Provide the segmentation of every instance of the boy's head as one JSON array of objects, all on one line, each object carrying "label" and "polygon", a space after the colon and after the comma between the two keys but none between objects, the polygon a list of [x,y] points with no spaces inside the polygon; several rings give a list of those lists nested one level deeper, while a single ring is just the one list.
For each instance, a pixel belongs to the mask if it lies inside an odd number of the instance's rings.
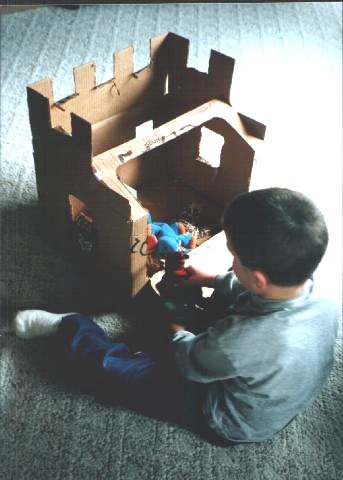
[{"label": "boy's head", "polygon": [[324,255],[328,242],[328,233],[324,217],[312,201],[302,194],[285,188],[268,188],[242,194],[235,198],[225,211],[223,218],[223,226],[228,239],[228,244],[238,258],[240,265],[252,271],[258,271],[263,273],[271,284],[283,287],[290,287],[303,284],[313,273]]}]

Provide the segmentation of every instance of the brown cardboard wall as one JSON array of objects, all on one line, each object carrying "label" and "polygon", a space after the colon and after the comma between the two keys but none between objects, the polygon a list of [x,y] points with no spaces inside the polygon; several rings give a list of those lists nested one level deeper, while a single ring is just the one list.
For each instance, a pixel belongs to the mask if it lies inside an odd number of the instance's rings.
[{"label": "brown cardboard wall", "polygon": [[147,234],[147,216],[146,216],[132,223],[132,235],[129,241],[131,266],[132,290],[131,294],[134,296],[141,290],[148,281],[147,276],[147,244],[146,240]]},{"label": "brown cardboard wall", "polygon": [[117,174],[122,182],[136,189],[143,185],[165,180],[169,178],[171,174],[168,168],[168,156],[169,144],[166,144],[143,154],[121,165],[117,169]]},{"label": "brown cardboard wall", "polygon": [[192,203],[204,206],[209,215],[208,216],[212,223],[216,223],[219,218],[222,209],[202,193],[191,188],[186,184],[176,179],[171,179],[164,182],[158,182],[141,187],[138,192],[138,196],[141,202],[150,212],[154,221],[169,222],[179,219],[182,211]]},{"label": "brown cardboard wall", "polygon": [[129,140],[135,137],[135,126],[140,122],[131,116],[132,115],[119,114],[92,125],[92,155],[95,156]]},{"label": "brown cardboard wall", "polygon": [[242,137],[225,121],[221,119],[214,119],[204,124],[207,128],[223,136],[225,142],[222,149],[220,167],[214,168],[199,161],[198,159],[200,138],[201,138],[200,127],[184,134],[171,143],[171,147],[174,151],[171,155],[169,168],[173,176],[181,179],[190,186],[198,191],[202,192],[220,205],[224,205],[238,193],[246,191],[248,187],[253,163],[254,151]]},{"label": "brown cardboard wall", "polygon": [[71,187],[71,175],[68,175],[68,160],[73,154],[71,153],[73,149],[70,138],[64,136],[53,130],[51,130],[44,135],[36,136],[33,141],[34,151],[35,166],[37,174],[37,190],[41,209],[43,232],[45,236],[50,237],[55,244],[64,245],[68,242],[70,222],[70,215],[68,197]]}]

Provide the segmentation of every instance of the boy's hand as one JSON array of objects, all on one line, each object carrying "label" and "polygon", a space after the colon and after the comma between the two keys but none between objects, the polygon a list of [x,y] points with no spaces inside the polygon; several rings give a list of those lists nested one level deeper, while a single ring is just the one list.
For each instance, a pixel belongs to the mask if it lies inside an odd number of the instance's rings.
[{"label": "boy's hand", "polygon": [[169,323],[168,326],[169,331],[172,333],[177,333],[179,331],[184,331],[185,329],[185,327],[179,324],[173,323]]},{"label": "boy's hand", "polygon": [[180,284],[189,285],[193,285],[205,287],[214,288],[214,283],[217,276],[216,274],[210,274],[200,270],[192,266],[190,266],[185,269],[187,273],[187,276],[182,278],[182,280],[180,280]]}]

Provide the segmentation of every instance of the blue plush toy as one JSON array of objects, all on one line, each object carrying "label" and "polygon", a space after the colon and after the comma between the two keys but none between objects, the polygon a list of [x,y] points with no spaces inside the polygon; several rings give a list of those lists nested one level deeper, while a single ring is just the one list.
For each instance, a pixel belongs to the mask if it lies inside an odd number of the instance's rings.
[{"label": "blue plush toy", "polygon": [[185,233],[184,225],[176,222],[170,224],[159,222],[152,222],[150,214],[148,212],[148,246],[153,256],[161,257],[165,257],[169,254],[179,251],[181,246],[187,249],[192,249],[195,245],[195,240],[190,233]]}]

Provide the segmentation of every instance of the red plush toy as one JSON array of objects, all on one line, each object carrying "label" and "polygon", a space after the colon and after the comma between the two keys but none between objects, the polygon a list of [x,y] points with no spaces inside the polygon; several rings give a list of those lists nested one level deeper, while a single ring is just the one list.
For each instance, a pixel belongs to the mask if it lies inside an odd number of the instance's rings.
[{"label": "red plush toy", "polygon": [[166,261],[165,270],[168,275],[173,275],[177,277],[185,277],[188,275],[185,266],[185,262],[189,257],[190,256],[185,253],[180,251],[169,254],[166,259]]}]

